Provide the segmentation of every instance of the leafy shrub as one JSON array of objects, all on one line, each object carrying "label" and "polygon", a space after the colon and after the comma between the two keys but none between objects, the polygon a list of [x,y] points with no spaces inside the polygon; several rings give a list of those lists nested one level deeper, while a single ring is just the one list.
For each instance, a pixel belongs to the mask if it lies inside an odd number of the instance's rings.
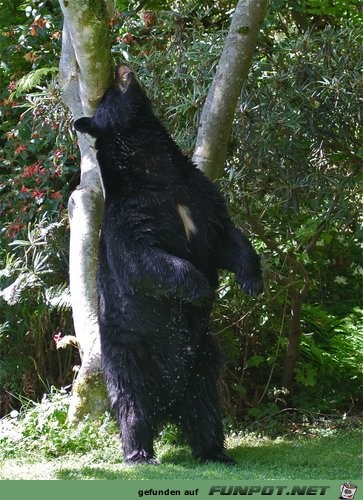
[{"label": "leafy shrub", "polygon": [[70,453],[82,453],[119,447],[116,425],[107,413],[97,423],[85,417],[78,425],[66,423],[70,397],[68,393],[62,390],[58,391],[53,388],[49,394],[44,396],[40,403],[30,402],[23,404],[23,409],[20,414],[14,411],[8,416],[0,420],[0,458],[8,458],[26,454],[30,452],[46,457],[55,457]]},{"label": "leafy shrub", "polygon": [[301,388],[293,401],[298,405],[303,405],[323,411],[333,408],[338,409],[350,399],[352,406],[360,394],[363,380],[359,367],[363,351],[363,331],[362,322],[363,312],[361,308],[355,307],[342,319],[329,313],[320,306],[314,305],[305,305],[303,314],[304,330],[300,346],[301,355],[296,370],[296,379]]},{"label": "leafy shrub", "polygon": [[[73,378],[72,369],[73,364],[78,358],[78,352],[73,349],[57,350],[57,340],[63,335],[73,333],[73,328],[70,307],[69,293],[65,284],[64,265],[66,261],[66,250],[63,246],[66,239],[65,232],[67,228],[65,219],[54,222],[45,214],[38,224],[29,226],[27,238],[14,240],[10,246],[2,246],[10,251],[0,256],[0,300],[2,304],[2,318],[3,326],[0,330],[0,387],[12,394],[21,394],[33,400],[52,384],[59,387],[71,383]],[[8,407],[1,410],[6,413]]]},{"label": "leafy shrub", "polygon": [[70,127],[70,118],[61,101],[54,77],[60,52],[61,22],[58,2],[27,2],[17,1],[3,5],[3,13],[0,23],[0,40],[4,62],[0,68],[1,93],[0,156],[0,215],[1,219],[0,246],[0,416],[16,403],[10,394],[20,394],[33,399],[52,384],[60,386],[72,382],[71,364],[77,360],[77,353],[70,350],[57,351],[53,337],[73,332],[69,300],[64,300],[68,276],[68,228],[66,216],[66,206],[70,190],[76,185],[78,177],[76,142]]}]

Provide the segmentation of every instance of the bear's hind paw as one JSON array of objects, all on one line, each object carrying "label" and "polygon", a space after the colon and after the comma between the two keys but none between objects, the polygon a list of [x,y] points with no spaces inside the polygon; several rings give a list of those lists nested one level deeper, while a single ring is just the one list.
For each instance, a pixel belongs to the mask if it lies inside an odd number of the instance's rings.
[{"label": "bear's hind paw", "polygon": [[158,465],[160,462],[154,458],[151,454],[142,449],[143,450],[136,450],[125,457],[125,463],[128,465],[138,465],[145,464],[154,465]]}]

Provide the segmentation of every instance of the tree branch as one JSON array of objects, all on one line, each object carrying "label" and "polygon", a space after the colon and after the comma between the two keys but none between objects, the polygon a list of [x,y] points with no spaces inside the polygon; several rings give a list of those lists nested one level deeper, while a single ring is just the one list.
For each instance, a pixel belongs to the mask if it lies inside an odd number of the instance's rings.
[{"label": "tree branch", "polygon": [[202,112],[193,159],[197,166],[213,179],[222,177],[227,149],[237,102],[241,92],[242,86],[247,77],[258,33],[267,8],[268,0],[239,0],[236,8],[212,85],[210,89]]}]

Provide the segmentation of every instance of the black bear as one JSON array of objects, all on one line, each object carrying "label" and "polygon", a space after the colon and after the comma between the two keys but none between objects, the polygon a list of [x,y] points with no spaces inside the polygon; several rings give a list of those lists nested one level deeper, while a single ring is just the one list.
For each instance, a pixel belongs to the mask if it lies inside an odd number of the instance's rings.
[{"label": "black bear", "polygon": [[217,392],[220,363],[218,346],[209,326],[209,318],[218,281],[217,272],[219,268],[234,272],[243,290],[252,295],[260,293],[263,287],[259,259],[248,239],[232,224],[222,197],[214,185],[178,148],[152,110],[151,104],[132,70],[123,64],[116,67],[114,83],[105,93],[93,118],[84,117],[75,121],[75,128],[96,138],[95,145],[105,193],[105,205],[99,245],[98,294],[102,363],[111,404],[117,414],[126,463],[154,463],[153,437],[162,423],[171,422],[179,424],[195,456],[202,460],[213,460],[229,463],[234,461],[224,453],[224,438]]}]

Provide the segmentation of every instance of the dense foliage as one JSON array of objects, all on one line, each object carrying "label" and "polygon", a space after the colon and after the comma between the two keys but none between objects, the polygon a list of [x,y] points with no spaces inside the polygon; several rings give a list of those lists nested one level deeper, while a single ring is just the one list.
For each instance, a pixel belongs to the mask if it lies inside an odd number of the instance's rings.
[{"label": "dense foliage", "polygon": [[[214,314],[214,329],[223,344],[226,366],[222,389],[226,415],[262,419],[288,405],[325,411],[349,411],[356,406],[361,383],[359,355],[362,351],[361,298],[360,181],[361,149],[359,105],[362,36],[360,31],[358,2],[344,0],[337,2],[309,0],[305,2],[274,0],[264,23],[248,81],[243,90],[236,114],[224,179],[219,180],[236,221],[250,233],[263,257],[267,290],[259,300],[242,297],[231,276],[222,276],[220,298]],[[78,182],[78,152],[69,114],[61,103],[56,77],[61,43],[61,16],[57,1],[37,2],[32,1],[0,2],[2,12],[0,31],[0,90],[1,107],[0,218],[0,415],[13,407],[19,394],[33,400],[51,385],[59,387],[72,383],[72,367],[78,362],[76,348],[69,343],[64,350],[56,349],[60,339],[73,334],[67,290],[67,198]],[[192,154],[200,112],[220,54],[234,5],[233,0],[175,2],[164,0],[134,3],[119,0],[112,24],[114,60],[125,59],[136,69],[163,121],[186,153]],[[291,351],[294,341],[299,350]]]},{"label": "dense foliage", "polygon": [[3,2],[2,7],[0,42],[1,46],[0,91],[1,106],[0,213],[1,218],[0,253],[1,312],[0,317],[0,414],[8,410],[17,394],[34,399],[51,385],[64,385],[72,379],[71,369],[75,359],[71,352],[56,351],[56,340],[64,333],[72,333],[72,324],[66,287],[67,273],[67,251],[68,225],[66,213],[66,202],[70,189],[76,186],[78,174],[76,159],[78,153],[69,118],[61,102],[55,77],[60,53],[61,19],[57,4],[33,2]]}]

